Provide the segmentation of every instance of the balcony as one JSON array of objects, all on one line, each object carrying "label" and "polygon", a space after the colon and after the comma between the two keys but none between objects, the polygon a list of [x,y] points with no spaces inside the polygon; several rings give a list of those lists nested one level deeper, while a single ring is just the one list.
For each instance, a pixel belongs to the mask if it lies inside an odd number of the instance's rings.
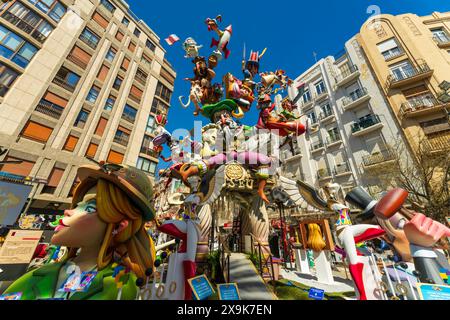
[{"label": "balcony", "polygon": [[378,115],[374,115],[372,114],[362,118],[353,124],[352,125],[351,130],[352,128],[352,135],[355,136],[361,136],[379,129],[383,127],[383,125]]},{"label": "balcony", "polygon": [[329,169],[327,169],[322,168],[318,170],[317,175],[318,180],[321,181],[332,179],[332,177],[328,170]]},{"label": "balcony", "polygon": [[338,134],[332,136],[331,135],[327,137],[326,142],[327,148],[330,148],[338,145],[342,143],[342,139],[340,135]]},{"label": "balcony", "polygon": [[129,98],[138,104],[142,103],[141,102],[141,97],[138,96],[132,93],[130,93],[129,96]]},{"label": "balcony", "polygon": [[349,69],[335,77],[336,87],[340,87],[344,85],[357,78],[360,74],[358,67],[355,65],[351,65],[350,67],[349,65]]},{"label": "balcony", "polygon": [[385,149],[387,150],[379,151],[375,152],[370,155],[364,156],[362,159],[364,168],[369,169],[382,166],[389,164],[393,164],[396,160],[396,154],[390,149]]},{"label": "balcony", "polygon": [[385,59],[385,61],[389,61],[401,56],[405,54],[403,50],[399,49],[399,50],[391,52],[388,54],[383,54]]},{"label": "balcony", "polygon": [[328,111],[321,112],[319,116],[321,123],[332,122],[332,121],[336,120],[335,116],[332,110],[326,110]]},{"label": "balcony", "polygon": [[304,110],[311,108],[314,104],[314,100],[312,99],[306,102],[303,101],[301,107]]},{"label": "balcony", "polygon": [[73,92],[75,91],[76,85],[69,84],[65,79],[57,75],[56,75],[53,81],[53,83],[54,83],[60,86],[68,91]]},{"label": "balcony", "polygon": [[51,117],[55,119],[59,120],[63,112],[64,108],[62,107],[42,99],[43,100],[40,100],[35,110],[41,113]]},{"label": "balcony", "polygon": [[325,91],[321,93],[316,95],[315,100],[316,102],[320,102],[328,98],[329,97],[329,93],[326,91]]},{"label": "balcony", "polygon": [[142,146],[140,150],[140,153],[147,155],[156,159],[160,158],[159,157],[159,153],[154,151],[154,150],[148,147],[144,146]]},{"label": "balcony", "polygon": [[352,174],[352,172],[348,163],[344,162],[346,163],[342,163],[335,166],[334,171],[335,176],[338,177],[344,176]]},{"label": "balcony", "polygon": [[446,35],[434,35],[433,38],[434,42],[435,41],[439,48],[444,48],[442,49],[449,48],[450,48],[450,38]]},{"label": "balcony", "polygon": [[128,145],[129,141],[129,136],[127,135],[115,135],[113,141],[114,142],[126,147]]},{"label": "balcony", "polygon": [[83,34],[81,34],[79,38],[81,40],[87,45],[93,49],[95,50],[97,48],[98,42],[94,41],[89,37]]},{"label": "balcony", "polygon": [[45,35],[38,31],[31,25],[22,19],[18,17],[10,12],[5,12],[2,16],[3,18],[20,29],[26,33],[30,35],[40,43],[44,43],[47,38]]},{"label": "balcony", "polygon": [[371,99],[371,98],[366,88],[361,88],[354,91],[347,96],[343,98],[342,102],[343,108],[346,111],[353,109],[365,103]]},{"label": "balcony", "polygon": [[318,142],[311,145],[311,152],[314,153],[325,149],[325,144],[324,146],[323,142]]},{"label": "balcony", "polygon": [[389,89],[394,89],[403,87],[415,83],[415,82],[429,78],[433,74],[434,70],[430,69],[427,63],[423,62],[416,67],[413,67],[403,70],[403,72],[389,75],[387,80],[386,87]]},{"label": "balcony", "polygon": [[135,121],[136,116],[134,115],[129,114],[125,113],[122,114],[122,119],[123,119],[131,123],[134,123]]},{"label": "balcony", "polygon": [[409,101],[402,104],[400,110],[400,118],[413,118],[422,117],[422,116],[441,112],[445,111],[445,106],[437,100],[434,96],[430,95],[425,95],[427,96],[423,96],[409,100]]},{"label": "balcony", "polygon": [[87,63],[71,53],[70,53],[67,58],[68,60],[72,62],[76,65],[83,69],[86,69],[88,65]]},{"label": "balcony", "polygon": [[439,120],[432,121],[429,123],[424,124],[422,127],[425,134],[428,135],[432,134],[439,133],[450,130],[450,122],[445,120],[446,119],[437,119]]}]

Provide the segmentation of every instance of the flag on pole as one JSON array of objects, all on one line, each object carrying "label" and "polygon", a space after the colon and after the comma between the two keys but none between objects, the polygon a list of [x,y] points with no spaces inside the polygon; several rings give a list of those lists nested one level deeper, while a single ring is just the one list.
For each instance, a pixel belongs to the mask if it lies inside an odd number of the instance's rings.
[{"label": "flag on pole", "polygon": [[177,36],[178,35],[172,34],[167,38],[164,40],[168,43],[167,44],[171,46],[172,45],[181,39]]}]

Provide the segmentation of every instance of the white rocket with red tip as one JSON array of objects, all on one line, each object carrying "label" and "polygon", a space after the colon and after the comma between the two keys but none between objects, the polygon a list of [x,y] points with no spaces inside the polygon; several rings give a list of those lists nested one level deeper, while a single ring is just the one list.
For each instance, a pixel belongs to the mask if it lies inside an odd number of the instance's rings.
[{"label": "white rocket with red tip", "polygon": [[222,58],[222,51],[225,56],[225,58],[228,58],[230,54],[230,50],[227,47],[230,41],[232,33],[232,25],[229,25],[223,32],[219,40],[213,39],[215,38],[212,39],[211,48],[215,46],[217,46],[217,50],[214,51],[214,53],[219,59]]}]

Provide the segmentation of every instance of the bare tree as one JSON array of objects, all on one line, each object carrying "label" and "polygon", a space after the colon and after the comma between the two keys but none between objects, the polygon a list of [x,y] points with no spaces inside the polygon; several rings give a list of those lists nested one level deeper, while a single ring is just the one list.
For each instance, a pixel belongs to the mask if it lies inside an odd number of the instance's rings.
[{"label": "bare tree", "polygon": [[390,154],[390,158],[389,165],[382,166],[379,170],[373,170],[366,173],[379,180],[381,189],[385,190],[396,187],[403,188],[409,192],[409,201],[415,210],[420,211],[424,213],[432,218],[441,222],[446,223],[446,217],[449,216],[450,206],[450,142],[438,143],[423,138],[419,140],[418,147],[414,157],[409,156],[409,153],[404,145],[399,143],[388,150]]}]

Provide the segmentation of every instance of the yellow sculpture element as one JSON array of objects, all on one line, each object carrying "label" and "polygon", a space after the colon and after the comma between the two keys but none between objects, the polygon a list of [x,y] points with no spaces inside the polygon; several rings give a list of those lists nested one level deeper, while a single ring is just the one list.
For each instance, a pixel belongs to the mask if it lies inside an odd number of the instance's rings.
[{"label": "yellow sculpture element", "polygon": [[315,251],[322,251],[326,246],[326,244],[323,238],[321,229],[319,225],[317,224],[308,224],[308,238],[307,242],[308,248],[310,248]]}]

